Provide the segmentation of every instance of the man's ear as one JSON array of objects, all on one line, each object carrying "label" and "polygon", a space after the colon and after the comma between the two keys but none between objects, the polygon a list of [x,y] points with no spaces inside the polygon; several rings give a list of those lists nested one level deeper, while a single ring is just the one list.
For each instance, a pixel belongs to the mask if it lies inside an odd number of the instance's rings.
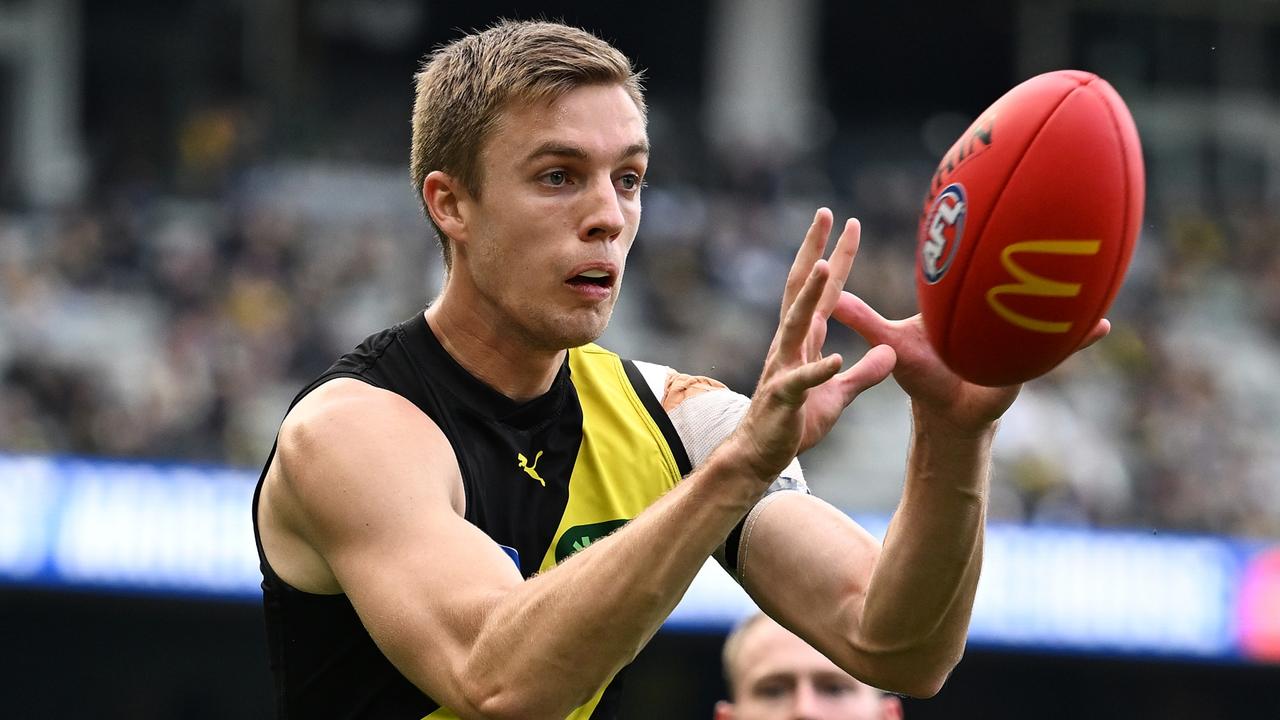
[{"label": "man's ear", "polygon": [[714,720],[733,720],[734,716],[734,704],[728,701],[722,700],[716,703],[714,711]]},{"label": "man's ear", "polygon": [[468,236],[468,230],[463,205],[468,196],[458,179],[444,172],[437,170],[429,173],[424,180],[422,190],[424,203],[437,227],[453,242],[465,242]]}]

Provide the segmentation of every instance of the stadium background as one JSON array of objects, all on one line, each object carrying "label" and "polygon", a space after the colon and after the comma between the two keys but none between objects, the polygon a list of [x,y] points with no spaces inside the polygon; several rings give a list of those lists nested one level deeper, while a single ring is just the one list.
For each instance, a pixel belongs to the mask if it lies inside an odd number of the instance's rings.
[{"label": "stadium background", "polygon": [[[863,219],[865,241],[852,287],[889,316],[912,313],[914,222],[934,163],[972,117],[1013,84],[1042,70],[1077,66],[1106,76],[1129,101],[1143,137],[1149,178],[1146,221],[1108,341],[1029,386],[1000,431],[991,517],[1015,527],[1117,530],[1172,537],[1219,537],[1265,550],[1280,540],[1280,251],[1280,2],[1172,0],[940,3],[732,0],[607,5],[595,2],[414,2],[410,0],[139,1],[9,0],[0,3],[0,452],[11,458],[121,458],[252,470],[262,462],[289,397],[366,333],[411,315],[439,289],[440,261],[406,178],[411,75],[425,50],[502,16],[559,18],[599,32],[646,69],[654,150],[645,212],[624,295],[605,342],[623,353],[718,377],[749,393],[766,345],[790,252],[817,204]],[[76,586],[0,572],[0,715],[16,717],[193,718],[267,717],[271,703],[259,610],[251,599]],[[1262,594],[1263,644],[1206,657],[1101,651],[1040,644],[976,644],[937,699],[907,702],[907,717],[1280,717],[1279,629],[1280,589]],[[854,513],[889,513],[897,497],[908,424],[903,398],[890,386],[868,393],[805,466],[816,492]],[[723,626],[666,629],[639,660],[629,681],[629,717],[707,718],[722,689],[717,655]],[[19,527],[21,479],[0,477],[0,525]],[[1280,588],[1273,562],[1265,587]],[[832,342],[856,350],[846,332]]]}]

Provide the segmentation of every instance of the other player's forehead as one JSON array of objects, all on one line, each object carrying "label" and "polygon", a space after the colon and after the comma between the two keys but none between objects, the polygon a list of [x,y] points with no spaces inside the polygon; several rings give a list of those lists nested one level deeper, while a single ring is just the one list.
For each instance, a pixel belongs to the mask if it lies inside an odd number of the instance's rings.
[{"label": "other player's forehead", "polygon": [[745,677],[753,677],[776,672],[799,672],[810,673],[825,672],[844,673],[834,663],[794,634],[771,621],[763,621],[751,627],[743,638],[737,654],[736,663]]},{"label": "other player's forehead", "polygon": [[754,687],[775,684],[781,684],[793,686],[804,680],[814,684],[831,685],[837,685],[853,689],[865,686],[851,676],[836,669],[804,666],[800,667],[788,666],[784,667],[763,669],[760,673],[751,675],[747,680],[749,686]]}]

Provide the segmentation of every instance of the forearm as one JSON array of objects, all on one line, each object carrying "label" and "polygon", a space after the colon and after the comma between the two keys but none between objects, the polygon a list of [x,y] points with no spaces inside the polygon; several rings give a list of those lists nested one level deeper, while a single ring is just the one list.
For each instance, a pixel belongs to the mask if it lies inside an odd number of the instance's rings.
[{"label": "forearm", "polygon": [[926,655],[926,659],[951,667],[962,652],[981,565],[990,465],[990,452],[995,426],[975,434],[963,434],[917,411],[913,418],[913,434],[903,497],[891,523],[868,588],[862,616],[861,633],[863,642],[876,653],[891,656],[905,652]]},{"label": "forearm", "polygon": [[[719,463],[715,458],[613,535],[594,543],[554,569],[525,582],[489,612],[468,659],[467,677],[488,679],[480,695],[494,714],[512,713],[525,717],[562,716],[592,695],[633,658],[667,618],[709,556],[764,490],[766,484],[748,477],[728,459]],[[549,672],[558,679],[555,683],[544,682]]]}]

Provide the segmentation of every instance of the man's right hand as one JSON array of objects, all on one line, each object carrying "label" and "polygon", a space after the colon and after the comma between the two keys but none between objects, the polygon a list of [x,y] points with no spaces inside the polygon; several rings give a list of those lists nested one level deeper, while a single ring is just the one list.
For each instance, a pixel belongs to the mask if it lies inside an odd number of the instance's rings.
[{"label": "man's right hand", "polygon": [[771,482],[797,454],[817,444],[829,432],[845,408],[864,390],[879,383],[892,372],[897,357],[888,345],[873,346],[856,364],[841,372],[842,360],[840,354],[822,355],[828,321],[853,266],[860,239],[860,224],[854,219],[847,221],[829,261],[822,259],[833,224],[831,211],[819,208],[790,269],[781,306],[780,323],[772,343],[750,408],[730,442],[752,472],[765,482]]}]

